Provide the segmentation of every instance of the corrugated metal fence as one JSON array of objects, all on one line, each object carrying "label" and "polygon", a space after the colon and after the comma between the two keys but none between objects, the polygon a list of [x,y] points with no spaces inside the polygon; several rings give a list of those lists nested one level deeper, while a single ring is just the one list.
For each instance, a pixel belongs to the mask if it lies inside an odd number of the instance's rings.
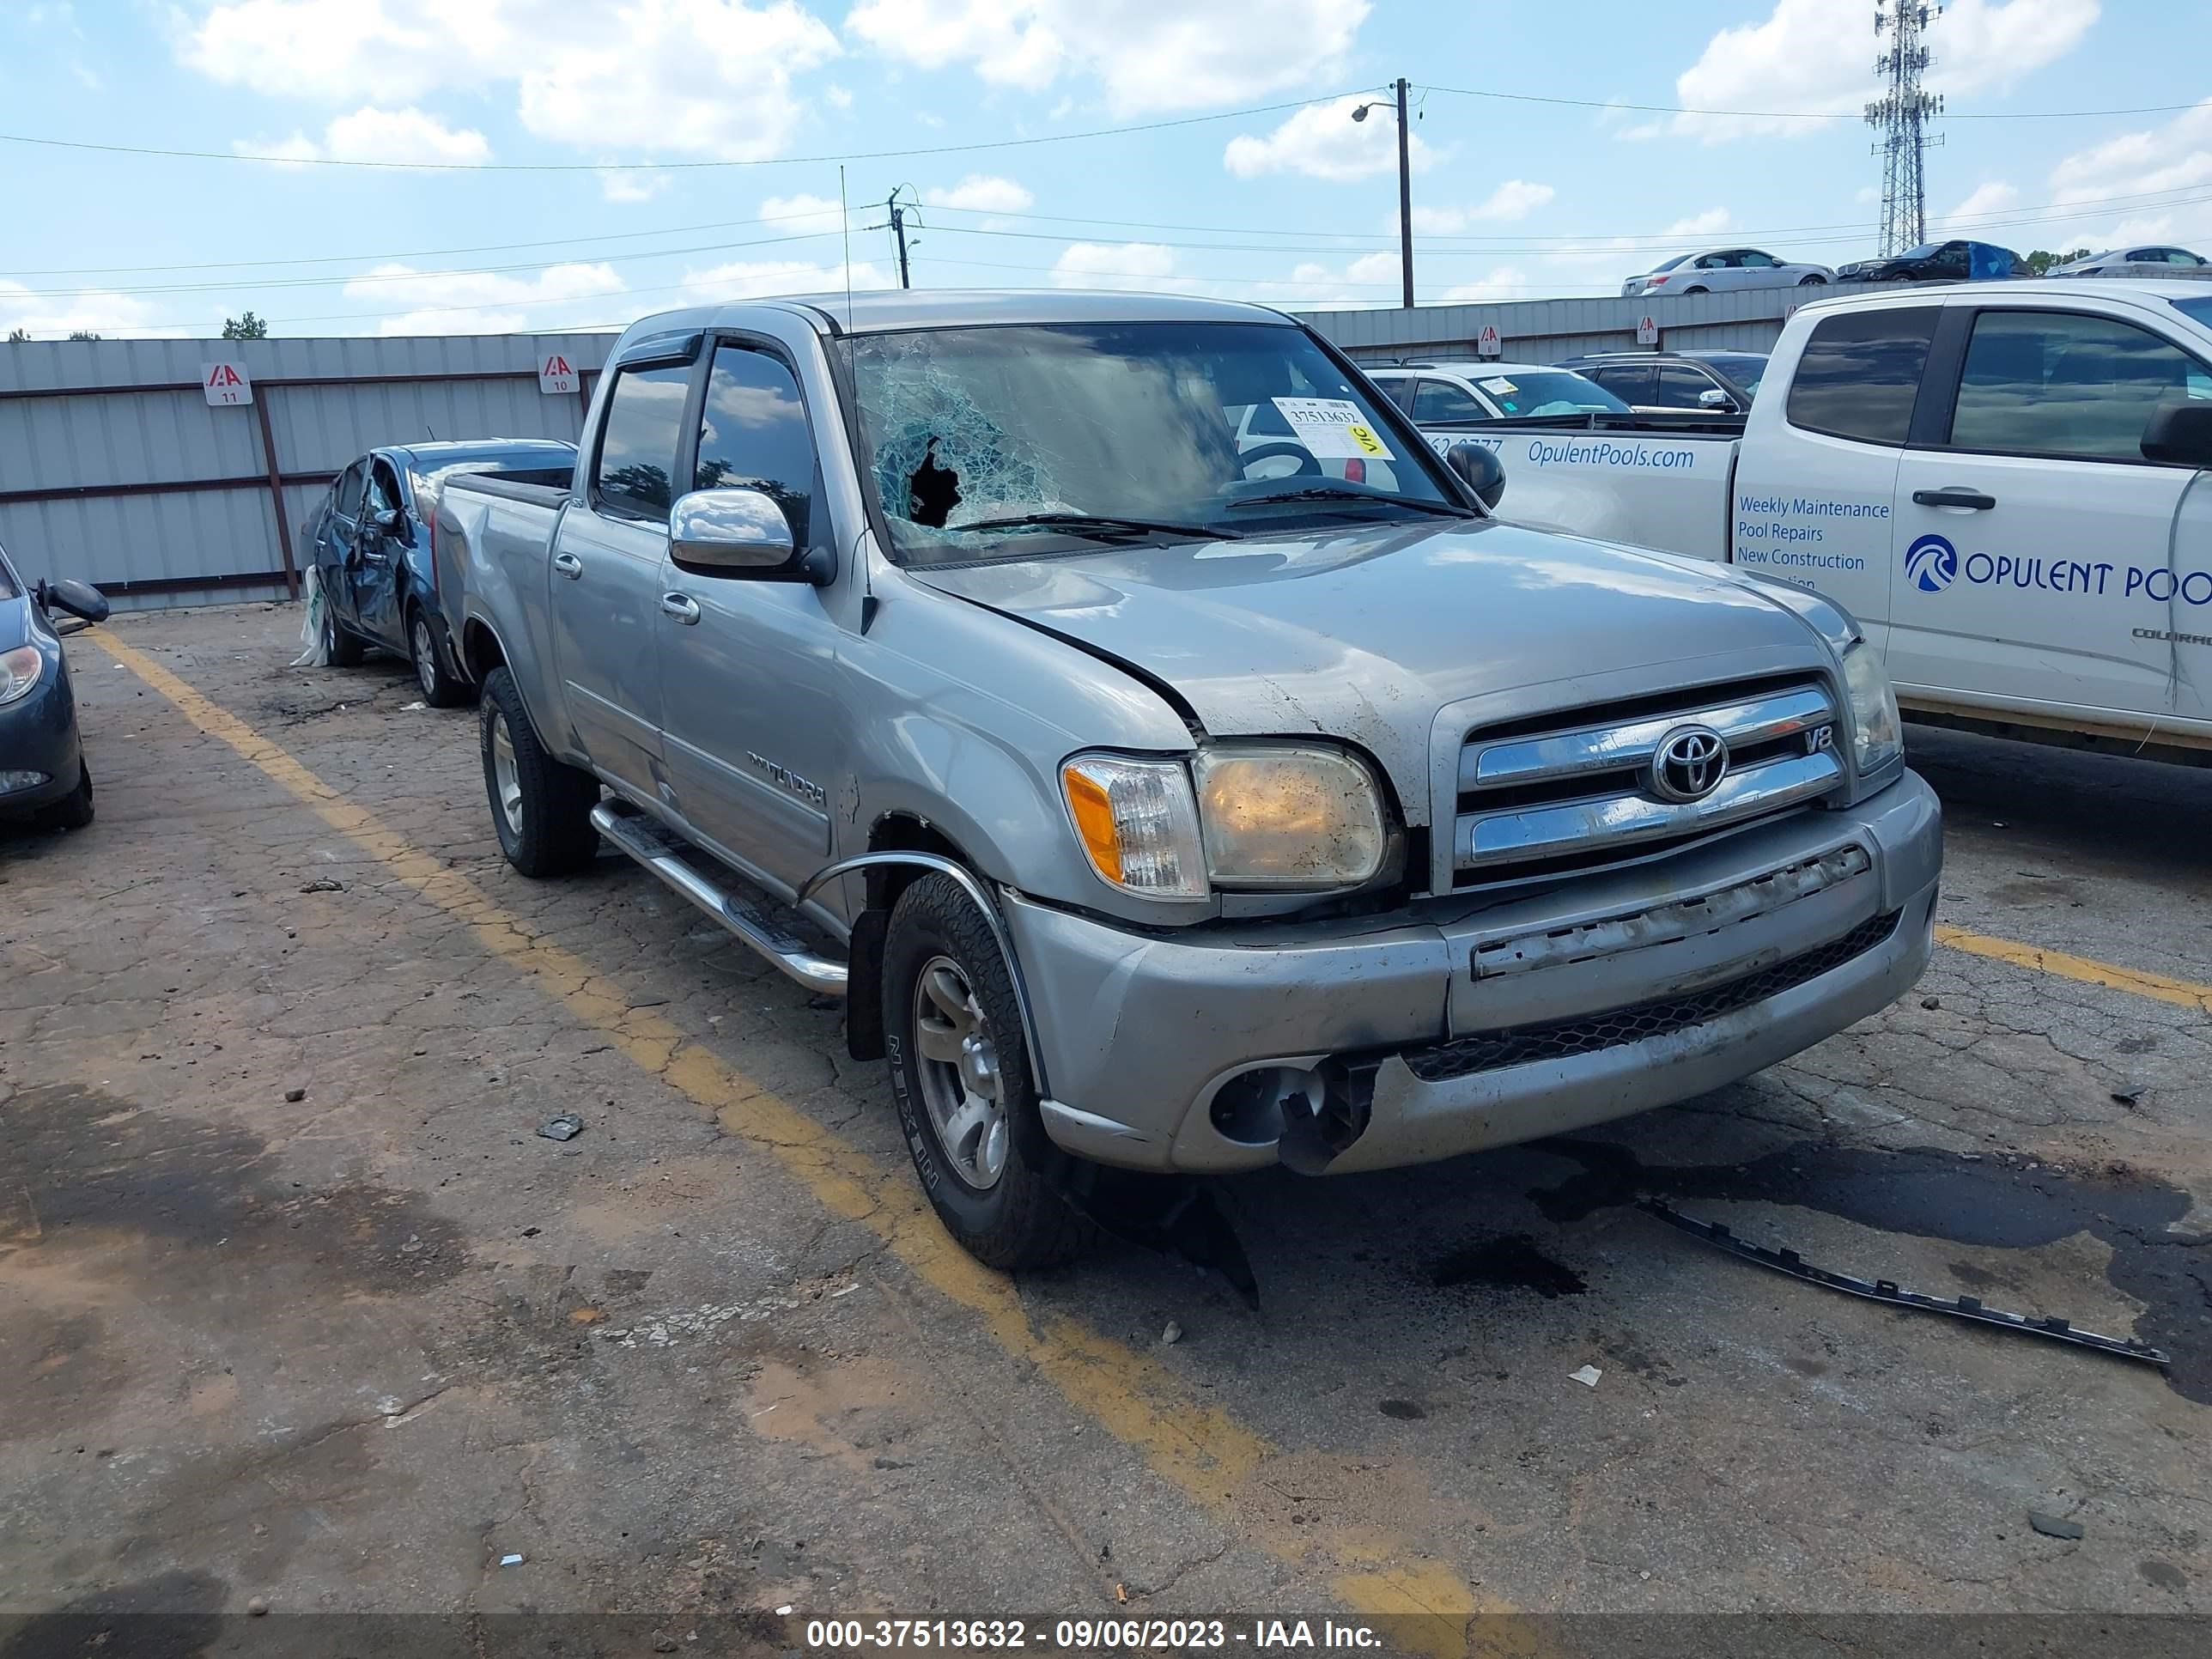
[{"label": "corrugated metal fence", "polygon": [[1851,285],[1846,289],[1820,286],[1653,298],[1561,299],[1301,313],[1304,319],[1360,362],[1405,357],[1472,357],[1485,326],[1496,327],[1504,360],[1543,363],[1587,352],[1638,349],[1638,324],[1647,314],[1658,325],[1662,349],[1769,350],[1790,313],[1803,303],[1845,292],[1856,295],[1893,285]]},{"label": "corrugated metal fence", "polygon": [[[577,437],[592,383],[616,337],[594,334],[208,341],[132,340],[0,344],[0,540],[27,580],[68,574],[94,582],[122,605],[186,604],[291,589],[298,561],[297,529],[336,473],[370,447],[439,438]],[[202,366],[219,361],[240,365],[252,386],[251,404],[211,405],[204,386]],[[539,389],[539,364],[558,352],[579,372],[578,392],[549,395]]]}]

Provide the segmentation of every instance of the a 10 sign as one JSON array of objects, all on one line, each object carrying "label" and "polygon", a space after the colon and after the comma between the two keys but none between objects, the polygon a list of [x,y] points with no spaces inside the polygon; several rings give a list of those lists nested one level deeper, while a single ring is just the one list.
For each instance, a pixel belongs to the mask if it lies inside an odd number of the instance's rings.
[{"label": "a 10 sign", "polygon": [[224,362],[202,363],[201,378],[205,401],[211,406],[251,405],[254,401],[250,378],[243,364]]}]

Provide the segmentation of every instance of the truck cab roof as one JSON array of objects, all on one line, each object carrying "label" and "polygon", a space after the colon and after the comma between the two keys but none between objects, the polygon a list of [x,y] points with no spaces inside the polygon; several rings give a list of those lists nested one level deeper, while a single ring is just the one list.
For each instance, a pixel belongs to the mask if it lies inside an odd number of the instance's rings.
[{"label": "truck cab roof", "polygon": [[930,289],[821,293],[682,308],[641,319],[628,332],[633,335],[743,325],[766,312],[803,316],[823,334],[863,334],[963,325],[1154,322],[1237,322],[1295,326],[1293,320],[1280,312],[1247,303],[1160,294],[1107,290],[952,290]]}]

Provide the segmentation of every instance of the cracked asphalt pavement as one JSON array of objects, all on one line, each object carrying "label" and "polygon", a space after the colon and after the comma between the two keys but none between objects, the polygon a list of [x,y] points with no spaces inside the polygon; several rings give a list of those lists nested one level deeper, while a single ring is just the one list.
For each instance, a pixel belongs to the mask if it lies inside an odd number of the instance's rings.
[{"label": "cracked asphalt pavement", "polygon": [[[1425,1651],[1479,1614],[2212,1613],[2212,1006],[2190,989],[2212,979],[2212,775],[1914,731],[1915,759],[1949,813],[1944,924],[2027,952],[1944,947],[1919,990],[1887,1013],[1739,1086],[1595,1133],[1410,1171],[1317,1182],[1273,1172],[1206,1189],[1257,1286],[1255,1302],[1182,1255],[1118,1243],[1074,1269],[1006,1281],[951,1249],[917,1194],[880,1067],[844,1058],[839,1018],[615,855],[573,882],[531,884],[500,860],[482,787],[473,710],[426,710],[404,663],[292,670],[298,611],[253,605],[125,617],[70,646],[100,818],[80,835],[0,833],[0,1653],[46,1655],[66,1613],[619,1613],[662,1643],[724,1618],[774,1650],[763,1610],[842,1616],[1426,1614]],[[1825,1267],[2155,1343],[2170,1370],[1840,1297],[1711,1250],[1633,1207],[1646,1193]],[[2037,950],[2160,976],[2155,996],[2033,965]],[[586,1126],[566,1143],[535,1133],[560,1111]]]}]

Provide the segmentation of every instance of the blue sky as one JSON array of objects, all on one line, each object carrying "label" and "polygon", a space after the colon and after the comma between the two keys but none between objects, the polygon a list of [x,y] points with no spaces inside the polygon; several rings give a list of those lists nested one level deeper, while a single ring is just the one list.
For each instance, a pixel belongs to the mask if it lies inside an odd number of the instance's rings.
[{"label": "blue sky", "polygon": [[[1745,246],[1828,264],[1873,252],[1879,169],[1857,110],[1873,89],[1873,0],[0,0],[0,131],[78,143],[210,154],[202,158],[0,143],[10,210],[0,238],[0,329],[204,335],[249,307],[282,334],[416,333],[611,325],[689,300],[839,286],[844,279],[835,161],[813,158],[976,144],[971,150],[849,161],[853,281],[866,287],[896,280],[881,202],[897,186],[919,199],[918,286],[1115,285],[1184,289],[1300,307],[1396,303],[1395,125],[1383,111],[1354,124],[1349,106],[1402,74],[1415,82],[1417,279],[1422,301],[1614,291],[1621,276],[1694,246]],[[1933,84],[1951,106],[1929,161],[1930,219],[2025,250],[2141,239],[2212,244],[2212,5],[2136,0],[1954,0],[1933,29]],[[2176,110],[2082,118],[2017,118],[2033,112],[2151,106]],[[1662,110],[1838,112],[1835,119],[1652,113]],[[1587,100],[1601,107],[1510,101],[1469,92]],[[449,163],[441,171],[332,165],[367,161]]]}]

